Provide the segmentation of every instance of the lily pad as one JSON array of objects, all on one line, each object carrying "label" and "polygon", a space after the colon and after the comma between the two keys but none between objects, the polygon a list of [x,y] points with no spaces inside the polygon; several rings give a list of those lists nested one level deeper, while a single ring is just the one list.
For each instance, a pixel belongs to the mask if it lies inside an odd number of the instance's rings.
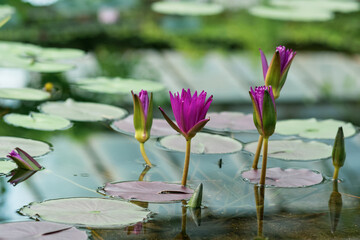
[{"label": "lily pad", "polygon": [[[202,154],[222,154],[238,152],[242,149],[242,144],[238,141],[228,137],[213,134],[203,133],[197,133],[195,137],[192,139],[191,146],[191,153]],[[182,135],[171,135],[160,139],[160,145],[170,150],[185,152],[186,148],[186,141]]]},{"label": "lily pad", "polygon": [[54,223],[46,222],[13,222],[11,223],[0,224],[1,239],[39,239],[44,240],[49,239],[53,240],[70,239],[88,239],[87,232],[79,230],[74,227],[66,225]]},{"label": "lily pad", "polygon": [[79,88],[87,91],[100,93],[117,94],[130,94],[130,91],[139,92],[143,89],[149,92],[155,92],[160,91],[165,89],[164,85],[158,82],[146,80],[129,79],[115,78],[111,78],[99,77],[92,79],[83,79],[77,82]]},{"label": "lily pad", "polygon": [[295,21],[301,21],[305,22],[314,21],[327,21],[333,19],[334,15],[330,10],[324,9],[320,9],[298,8],[278,8],[271,6],[256,6],[249,9],[250,14],[260,17],[278,20]]},{"label": "lily pad", "polygon": [[12,171],[13,170],[17,168],[17,166],[14,162],[10,161],[0,161],[0,175],[6,175]]},{"label": "lily pad", "polygon": [[151,7],[153,11],[164,14],[179,15],[193,15],[197,16],[214,15],[221,13],[224,9],[222,5],[214,3],[210,3],[189,1],[161,1],[153,3]]},{"label": "lily pad", "polygon": [[[170,127],[166,120],[162,119],[158,119],[154,118],[150,134],[150,137],[156,138],[171,135],[178,133]],[[111,124],[111,127],[116,131],[130,135],[134,135],[135,131],[133,121],[133,115],[129,115],[129,116],[123,119],[115,121]]]},{"label": "lily pad", "polygon": [[7,5],[1,5],[0,8],[0,27],[4,25],[11,17],[11,16],[15,11],[16,10],[12,7]]},{"label": "lily pad", "polygon": [[23,100],[30,101],[41,101],[50,98],[50,94],[47,92],[41,90],[29,88],[0,88],[0,98],[7,99]]},{"label": "lily pad", "polygon": [[325,9],[336,12],[341,12],[345,13],[352,12],[360,10],[360,4],[356,1],[352,1],[326,0],[272,0],[270,5],[285,7],[296,8],[313,9],[317,9],[321,10]]},{"label": "lily pad", "polygon": [[349,137],[355,134],[356,130],[354,126],[350,123],[345,122],[331,119],[323,120],[319,120],[312,118],[310,119],[297,119],[278,121],[277,123],[275,132],[279,134],[286,135],[299,135],[300,137],[318,139],[334,139],[336,135],[337,131],[339,127],[343,127],[344,137]]},{"label": "lily pad", "polygon": [[58,72],[64,72],[72,69],[76,66],[73,65],[60,63],[54,62],[36,62],[32,64],[22,67],[30,71],[39,72],[49,73]]},{"label": "lily pad", "polygon": [[14,126],[32,129],[47,131],[60,130],[64,130],[70,128],[73,124],[68,120],[64,118],[57,116],[40,113],[34,113],[34,112],[27,115],[18,114],[14,113],[8,114],[4,116],[4,121],[9,124]]},{"label": "lily pad", "polygon": [[[332,151],[332,146],[319,142],[313,141],[309,142],[305,142],[301,140],[270,140],[268,143],[268,157],[270,157],[285,160],[309,161],[314,160],[325,159],[331,157]],[[244,150],[248,151],[255,154],[257,146],[257,142],[253,142],[246,145],[245,146]]]},{"label": "lily pad", "polygon": [[185,200],[190,199],[193,193],[192,189],[176,184],[170,184],[162,182],[155,182],[133,181],[128,182],[107,183],[103,189],[104,193],[111,196],[115,197],[119,197],[127,200],[131,200],[147,202],[167,202]]},{"label": "lily pad", "polygon": [[56,115],[70,120],[77,121],[87,121],[91,122],[108,120],[119,119],[125,116],[127,112],[126,110],[113,106],[104,104],[85,102],[77,102],[71,99],[68,99],[64,102],[46,102],[39,106],[39,109],[43,112],[52,115]]},{"label": "lily pad", "polygon": [[246,114],[246,115],[240,112],[221,112],[217,113],[213,112],[214,113],[208,113],[206,117],[212,119],[205,126],[205,128],[211,130],[216,131],[237,132],[253,130],[256,130],[256,128],[253,121],[253,114]]},{"label": "lily pad", "polygon": [[57,199],[40,202],[34,202],[29,205],[23,207],[20,211],[21,214],[29,216],[36,219],[40,219],[46,221],[71,224],[84,227],[101,228],[116,228],[136,223],[147,218],[150,212],[134,204],[128,202],[110,199],[96,198],[66,198],[64,199]]},{"label": "lily pad", "polygon": [[44,142],[29,139],[13,137],[4,136],[0,136],[0,159],[7,159],[7,155],[14,149],[18,147],[24,150],[28,153],[33,157],[37,157],[42,156],[52,151],[52,149],[50,145]]},{"label": "lily pad", "polygon": [[[320,173],[307,169],[291,169],[271,168],[267,168],[266,174],[265,185],[270,186],[289,188],[292,187],[305,187],[310,186],[321,183],[323,181],[323,177]],[[241,174],[245,181],[256,184],[259,183],[261,174],[261,169],[256,170],[252,169]]]}]

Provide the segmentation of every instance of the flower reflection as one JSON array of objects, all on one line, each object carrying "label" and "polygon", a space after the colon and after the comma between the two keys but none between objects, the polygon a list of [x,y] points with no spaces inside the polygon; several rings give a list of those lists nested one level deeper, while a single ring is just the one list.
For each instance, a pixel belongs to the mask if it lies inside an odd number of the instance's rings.
[{"label": "flower reflection", "polygon": [[339,222],[340,217],[342,208],[342,196],[338,191],[338,181],[336,180],[334,181],[333,182],[333,191],[330,196],[328,205],[329,207],[330,218],[331,228],[331,232],[334,234],[336,230],[337,226]]},{"label": "flower reflection", "polygon": [[263,229],[264,209],[265,193],[265,189],[264,185],[259,185],[261,186],[255,185],[254,188],[254,193],[256,206],[257,218],[258,228],[257,235],[254,239],[260,240],[261,239],[267,239],[263,234]]},{"label": "flower reflection", "polygon": [[11,178],[7,181],[10,183],[14,186],[15,186],[20,183],[26,180],[32,176],[39,171],[27,170],[19,168],[18,168],[14,170],[7,176],[11,176]]}]

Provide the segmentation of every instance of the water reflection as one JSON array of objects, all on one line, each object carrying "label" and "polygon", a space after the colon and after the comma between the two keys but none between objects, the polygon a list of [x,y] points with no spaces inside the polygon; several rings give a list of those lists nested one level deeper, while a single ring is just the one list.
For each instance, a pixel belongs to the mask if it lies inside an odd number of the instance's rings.
[{"label": "water reflection", "polygon": [[338,182],[339,181],[335,180],[333,182],[333,190],[330,196],[328,205],[329,207],[330,218],[331,228],[331,232],[334,234],[336,230],[337,226],[339,222],[340,217],[342,208],[342,196],[338,191]]},{"label": "water reflection", "polygon": [[267,239],[263,234],[263,228],[264,210],[265,190],[265,186],[263,185],[257,186],[259,185],[255,185],[254,188],[254,192],[256,208],[257,218],[258,229],[257,230],[257,235],[254,239],[260,240],[261,239]]},{"label": "water reflection", "polygon": [[14,186],[15,186],[20,183],[26,180],[32,176],[38,171],[29,170],[18,168],[14,170],[7,176],[12,177],[7,181],[10,183]]},{"label": "water reflection", "polygon": [[186,203],[187,204],[185,200],[183,200],[182,203],[182,215],[181,228],[181,232],[174,237],[174,239],[183,240],[187,240],[191,238],[187,235],[186,230],[187,211]]}]

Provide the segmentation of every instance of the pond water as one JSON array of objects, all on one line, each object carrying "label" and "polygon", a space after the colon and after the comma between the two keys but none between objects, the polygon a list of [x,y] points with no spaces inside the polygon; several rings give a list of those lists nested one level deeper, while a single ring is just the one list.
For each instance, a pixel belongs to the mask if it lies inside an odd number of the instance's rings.
[{"label": "pond water", "polygon": [[[331,178],[333,171],[331,159],[312,161],[288,161],[269,158],[267,167],[306,168],[321,172],[326,179],[320,184],[303,188],[278,188],[270,187],[263,190],[243,180],[241,176],[242,172],[251,168],[253,155],[243,151],[231,154],[192,154],[190,164],[188,185],[195,189],[198,184],[203,183],[204,191],[199,227],[195,222],[190,211],[183,207],[183,203],[134,203],[147,208],[153,213],[148,221],[131,226],[123,226],[117,229],[96,229],[86,228],[94,239],[253,239],[262,231],[263,236],[272,239],[356,239],[360,237],[360,182],[358,154],[360,143],[360,134],[346,139],[347,158],[344,167],[339,171],[342,181],[338,183],[338,194],[334,194],[335,188]],[[46,134],[45,139],[53,145],[54,151],[38,160],[46,168],[14,187],[7,182],[8,178],[0,177],[0,222],[25,221],[30,218],[18,214],[17,210],[31,202],[70,197],[104,197],[96,190],[108,182],[138,180],[144,168],[144,161],[141,156],[138,142],[132,137],[108,130],[99,123],[76,123],[68,134]],[[149,157],[155,166],[146,173],[144,181],[160,181],[172,183],[180,183],[184,157],[184,153],[164,150],[154,138],[144,144]],[[257,141],[258,134],[254,132],[228,134],[244,143]],[[22,130],[18,137],[34,134],[32,130]],[[83,128],[95,130],[80,138],[75,136],[82,135]],[[322,142],[332,145],[333,140],[323,140]],[[284,138],[280,136],[273,136],[273,139]],[[342,205],[334,204],[339,202],[342,198]],[[264,208],[260,207],[264,198]],[[263,215],[263,220],[257,218]],[[9,127],[2,124],[3,128]]]}]

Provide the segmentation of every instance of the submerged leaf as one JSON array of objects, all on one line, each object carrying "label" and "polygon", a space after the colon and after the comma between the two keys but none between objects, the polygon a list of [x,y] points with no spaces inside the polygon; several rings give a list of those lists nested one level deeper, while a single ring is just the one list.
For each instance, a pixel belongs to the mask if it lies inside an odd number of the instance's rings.
[{"label": "submerged leaf", "polygon": [[103,189],[106,194],[112,196],[120,197],[127,200],[132,200],[148,202],[163,202],[178,201],[188,199],[192,196],[193,192],[191,189],[177,184],[170,184],[162,182],[155,182],[133,181],[128,182],[107,183]]},{"label": "submerged leaf", "polygon": [[[280,159],[285,160],[308,161],[323,159],[329,158],[331,156],[332,150],[331,146],[323,143],[314,141],[306,142],[299,140],[273,140],[268,142],[268,157]],[[245,145],[245,150],[255,154],[257,146],[257,142],[253,142]]]},{"label": "submerged leaf", "polygon": [[[305,187],[310,186],[321,183],[323,181],[323,177],[321,174],[308,169],[291,169],[271,168],[267,168],[266,174],[265,185],[269,186],[282,187],[288,188],[291,187]],[[242,176],[245,181],[252,183],[259,183],[261,174],[261,169],[256,170],[252,169],[251,170],[242,172]]]},{"label": "submerged leaf", "polygon": [[210,120],[205,127],[205,129],[216,131],[239,132],[243,131],[256,130],[256,128],[253,122],[253,114],[246,114],[246,115],[240,112],[221,112],[217,113],[213,112],[207,114],[207,118],[211,118],[211,122]]},{"label": "submerged leaf", "polygon": [[79,230],[74,227],[66,225],[54,223],[46,222],[15,222],[11,223],[0,224],[0,230],[1,234],[0,239],[32,239],[51,240],[72,239],[83,240],[88,239],[86,232]]},{"label": "submerged leaf", "polygon": [[[191,152],[199,154],[221,154],[232,153],[242,150],[242,144],[238,141],[231,138],[213,134],[203,133],[199,133],[191,140]],[[170,150],[180,151],[185,152],[186,148],[186,142],[183,137],[184,136],[178,135],[171,135],[160,139],[160,144],[164,147]]]},{"label": "submerged leaf", "polygon": [[65,198],[63,199],[57,199],[40,202],[34,202],[27,206],[23,207],[20,211],[21,214],[46,221],[62,223],[73,224],[78,226],[98,228],[117,228],[121,226],[130,225],[142,221],[147,218],[150,212],[136,205],[127,202],[110,199],[96,198]]}]

